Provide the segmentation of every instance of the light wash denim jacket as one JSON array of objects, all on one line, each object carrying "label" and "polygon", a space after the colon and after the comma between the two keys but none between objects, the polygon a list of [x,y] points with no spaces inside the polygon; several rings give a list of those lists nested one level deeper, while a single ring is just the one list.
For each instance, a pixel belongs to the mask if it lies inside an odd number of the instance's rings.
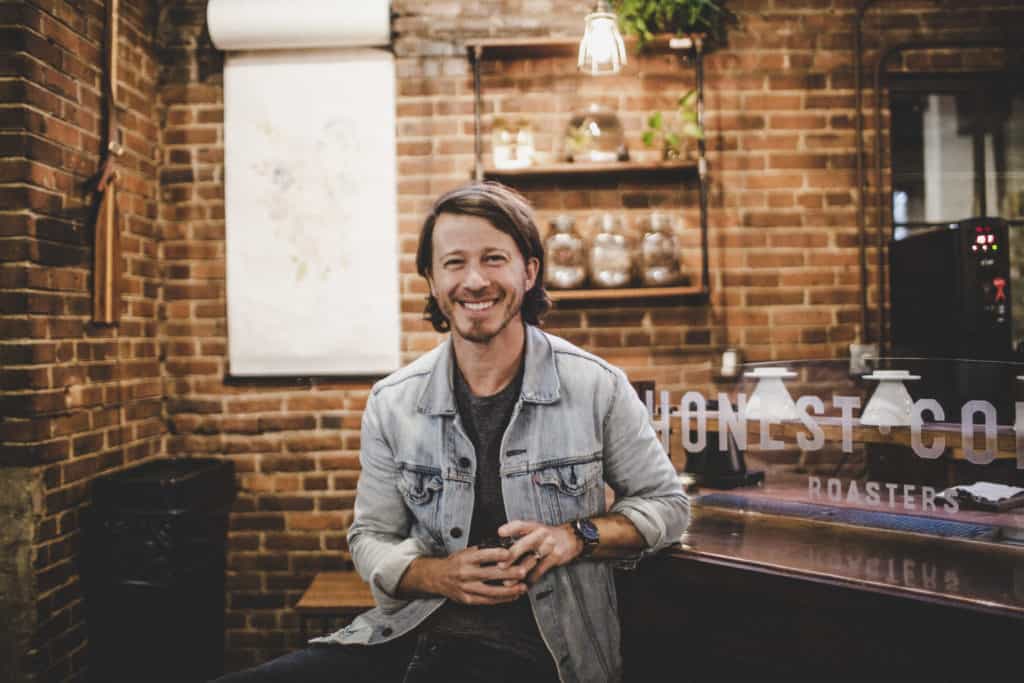
[{"label": "light wash denim jacket", "polygon": [[[689,502],[650,423],[648,413],[621,370],[559,338],[527,325],[523,388],[501,442],[501,483],[508,520],[535,520],[554,525],[605,512],[604,482],[614,489],[617,499],[610,510],[631,519],[652,553],[678,540],[689,521]],[[445,556],[466,547],[474,502],[475,451],[461,424],[452,387],[453,357],[450,340],[374,385],[362,419],[361,470],[348,542],[357,571],[369,583],[378,606],[356,618],[348,627],[315,642],[373,645],[394,639],[414,629],[443,603],[443,597],[405,600],[396,596],[398,584],[409,563],[418,556]],[[541,635],[554,659],[563,683],[620,681],[622,667],[613,562],[581,559],[549,572],[527,592]]]}]

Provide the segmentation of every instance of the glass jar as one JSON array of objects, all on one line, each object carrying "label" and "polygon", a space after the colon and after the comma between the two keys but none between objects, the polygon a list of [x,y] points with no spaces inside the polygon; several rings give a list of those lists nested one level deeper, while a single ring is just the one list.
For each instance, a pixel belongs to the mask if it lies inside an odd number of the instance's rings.
[{"label": "glass jar", "polygon": [[616,113],[603,105],[593,103],[573,115],[567,127],[563,140],[563,159],[572,162],[611,162],[629,159],[622,125]]},{"label": "glass jar", "polygon": [[598,219],[599,231],[594,237],[590,249],[589,260],[591,279],[591,284],[595,287],[607,288],[622,287],[629,285],[632,278],[632,256],[629,240],[623,231],[621,222],[617,216],[605,213]]},{"label": "glass jar", "polygon": [[671,217],[665,214],[656,212],[651,215],[648,230],[642,239],[640,253],[641,280],[645,286],[665,286],[677,284],[682,280],[677,241],[673,232]]},{"label": "glass jar", "polygon": [[532,164],[535,151],[532,128],[529,122],[523,119],[514,119],[496,118],[492,125],[492,155],[494,166],[500,169],[512,169],[528,167]]},{"label": "glass jar", "polygon": [[582,287],[586,278],[586,266],[584,240],[575,232],[575,223],[572,217],[567,215],[560,215],[551,222],[551,228],[545,243],[545,286],[554,289],[569,289]]}]

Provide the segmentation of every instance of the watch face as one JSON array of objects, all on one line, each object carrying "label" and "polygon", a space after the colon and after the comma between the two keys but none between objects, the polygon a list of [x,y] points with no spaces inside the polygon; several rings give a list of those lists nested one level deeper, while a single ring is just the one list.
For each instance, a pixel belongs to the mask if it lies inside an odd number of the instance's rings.
[{"label": "watch face", "polygon": [[599,533],[595,524],[589,519],[582,519],[577,521],[576,526],[578,532],[586,545],[599,543]]}]

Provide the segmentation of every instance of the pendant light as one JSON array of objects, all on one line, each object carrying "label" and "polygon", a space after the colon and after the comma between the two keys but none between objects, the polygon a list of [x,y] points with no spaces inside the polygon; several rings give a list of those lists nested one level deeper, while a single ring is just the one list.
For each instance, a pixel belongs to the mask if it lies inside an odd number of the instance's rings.
[{"label": "pendant light", "polygon": [[617,25],[617,16],[611,10],[607,0],[599,0],[596,4],[594,11],[586,16],[584,35],[579,46],[578,66],[580,70],[591,75],[610,75],[618,73],[627,62],[625,47]]}]

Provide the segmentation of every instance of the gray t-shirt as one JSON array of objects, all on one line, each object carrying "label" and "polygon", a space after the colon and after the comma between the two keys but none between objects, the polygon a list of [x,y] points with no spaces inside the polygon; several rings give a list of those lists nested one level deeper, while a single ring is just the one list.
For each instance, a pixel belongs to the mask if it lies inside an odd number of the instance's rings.
[{"label": "gray t-shirt", "polygon": [[[500,453],[501,441],[521,392],[523,369],[522,364],[516,376],[505,388],[492,396],[480,397],[474,396],[456,364],[454,372],[454,391],[458,410],[464,430],[474,445],[477,458],[474,505],[468,545],[477,545],[483,538],[497,536],[497,529],[507,521],[501,487],[500,472]],[[557,676],[551,656],[539,633],[528,598],[524,596],[515,602],[489,606],[468,606],[448,600],[424,625],[426,631],[438,635],[471,639],[502,650],[508,651],[537,663],[549,662],[555,680]]]}]

